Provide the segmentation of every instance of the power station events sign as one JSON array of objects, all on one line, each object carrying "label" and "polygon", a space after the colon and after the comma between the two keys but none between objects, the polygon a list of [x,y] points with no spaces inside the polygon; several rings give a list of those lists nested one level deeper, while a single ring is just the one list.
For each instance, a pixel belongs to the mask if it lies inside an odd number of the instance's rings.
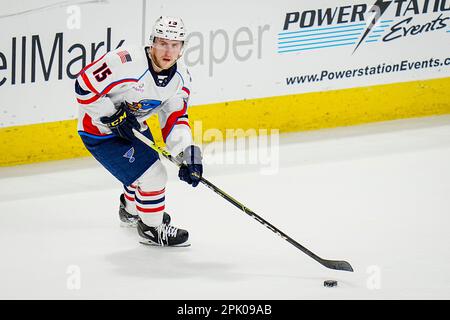
[{"label": "power station events sign", "polygon": [[388,1],[376,0],[371,7],[365,3],[340,5],[335,7],[325,7],[316,9],[290,12],[286,13],[282,32],[279,33],[279,40],[287,40],[279,43],[279,53],[326,48],[338,46],[354,46],[355,52],[362,43],[389,42],[408,37],[420,36],[426,33],[437,32],[444,33],[449,31],[450,21],[450,1],[444,0],[396,0]]}]

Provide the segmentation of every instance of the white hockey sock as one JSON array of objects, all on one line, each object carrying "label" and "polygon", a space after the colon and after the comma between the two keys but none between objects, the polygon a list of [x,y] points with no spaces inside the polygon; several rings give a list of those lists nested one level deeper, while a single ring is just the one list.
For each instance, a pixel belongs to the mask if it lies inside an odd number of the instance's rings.
[{"label": "white hockey sock", "polygon": [[129,186],[125,186],[124,184],[124,189],[125,207],[127,212],[133,215],[137,215],[135,200],[136,185],[132,184]]},{"label": "white hockey sock", "polygon": [[163,215],[165,207],[165,187],[161,190],[153,191],[144,191],[138,186],[135,199],[137,212],[143,223],[149,226],[157,226],[161,224],[163,219]]}]

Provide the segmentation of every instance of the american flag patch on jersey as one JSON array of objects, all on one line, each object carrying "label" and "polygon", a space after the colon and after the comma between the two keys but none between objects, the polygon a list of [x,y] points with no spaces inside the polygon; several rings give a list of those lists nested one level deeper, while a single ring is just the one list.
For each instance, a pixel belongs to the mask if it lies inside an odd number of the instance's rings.
[{"label": "american flag patch on jersey", "polygon": [[120,57],[122,63],[124,63],[132,61],[130,54],[127,51],[123,50],[125,51],[121,51],[116,54]]}]

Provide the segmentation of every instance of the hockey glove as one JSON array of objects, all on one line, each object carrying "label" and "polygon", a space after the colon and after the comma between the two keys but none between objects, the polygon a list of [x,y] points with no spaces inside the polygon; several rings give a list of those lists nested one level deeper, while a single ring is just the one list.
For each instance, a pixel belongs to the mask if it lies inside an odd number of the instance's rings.
[{"label": "hockey glove", "polygon": [[127,109],[126,104],[122,103],[116,112],[112,115],[108,117],[104,117],[100,118],[100,121],[108,126],[111,131],[116,135],[124,139],[131,141],[135,138],[132,129],[140,130],[140,126],[135,116]]},{"label": "hockey glove", "polygon": [[182,164],[179,170],[179,174],[178,175],[181,180],[186,182],[194,187],[198,185],[201,179],[203,171],[202,158],[201,152],[199,146],[191,145],[186,148],[180,155],[181,160]]}]

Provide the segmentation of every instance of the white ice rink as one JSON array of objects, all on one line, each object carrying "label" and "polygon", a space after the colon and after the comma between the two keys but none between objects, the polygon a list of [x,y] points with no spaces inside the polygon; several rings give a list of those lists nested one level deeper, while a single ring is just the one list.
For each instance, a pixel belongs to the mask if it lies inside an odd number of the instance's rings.
[{"label": "white ice rink", "polygon": [[[138,244],[136,231],[119,227],[117,210],[121,185],[92,159],[88,158],[0,169],[0,299],[106,299],[350,299],[450,299],[450,115],[284,135],[280,139],[279,172],[272,175],[262,175],[258,166],[205,165],[205,177],[321,257],[349,261],[355,269],[354,273],[340,272],[325,268],[202,185],[195,189],[179,181],[171,163],[164,162],[169,170],[170,180],[166,189],[166,210],[171,214],[174,225],[189,229],[191,248],[155,248]],[[324,288],[323,280],[336,279],[339,287]]]}]

